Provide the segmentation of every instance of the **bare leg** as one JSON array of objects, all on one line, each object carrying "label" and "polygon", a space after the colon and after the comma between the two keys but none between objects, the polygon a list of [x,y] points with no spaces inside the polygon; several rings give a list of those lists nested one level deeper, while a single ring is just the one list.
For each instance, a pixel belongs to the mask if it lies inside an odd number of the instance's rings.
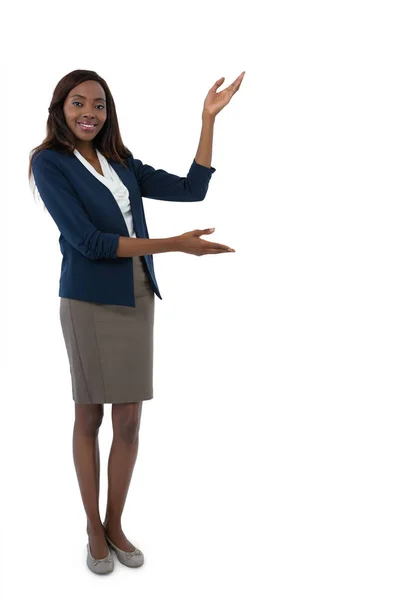
[{"label": "bare leg", "polygon": [[123,551],[132,551],[136,548],[125,536],[122,529],[121,519],[138,451],[139,431],[142,408],[142,401],[136,402],[112,405],[113,442],[112,442],[108,465],[108,492],[106,514],[104,522],[105,531],[112,542]]},{"label": "bare leg", "polygon": [[87,517],[87,530],[91,552],[94,558],[105,558],[109,552],[99,512],[100,459],[99,455],[98,434],[105,410],[102,404],[75,404],[75,420],[73,434],[73,457],[82,499]]},{"label": "bare leg", "polygon": [[[97,503],[99,507],[99,502],[100,480],[100,463],[99,442],[98,435],[96,435],[95,440],[95,456],[96,478],[96,491]],[[89,521],[88,519],[87,526],[87,533],[89,533]]]}]

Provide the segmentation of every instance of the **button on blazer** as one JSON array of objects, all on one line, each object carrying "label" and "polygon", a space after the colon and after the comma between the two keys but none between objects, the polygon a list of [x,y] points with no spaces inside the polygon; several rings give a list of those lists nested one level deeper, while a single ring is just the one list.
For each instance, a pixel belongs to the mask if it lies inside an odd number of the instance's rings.
[{"label": "button on blazer", "polygon": [[[121,210],[111,191],[88,170],[74,154],[67,154],[51,149],[43,149],[32,158],[32,170],[36,186],[42,200],[60,232],[59,241],[62,259],[58,296],[91,302],[135,307],[133,268],[133,257],[117,257],[116,252],[120,236],[130,236]],[[116,161],[107,159],[128,190],[134,229],[137,238],[149,238],[143,205],[142,197],[168,201],[187,202],[202,201],[206,196],[210,179],[216,168],[208,168],[193,161],[186,177],[181,177],[143,163],[131,155],[126,159],[127,167]],[[162,299],[155,276],[152,254],[146,254],[144,258],[151,285],[156,295]]]}]

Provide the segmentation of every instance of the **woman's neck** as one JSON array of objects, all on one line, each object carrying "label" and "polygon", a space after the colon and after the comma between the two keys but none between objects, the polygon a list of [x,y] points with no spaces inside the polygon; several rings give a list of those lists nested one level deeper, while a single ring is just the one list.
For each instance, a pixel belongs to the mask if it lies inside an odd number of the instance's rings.
[{"label": "woman's neck", "polygon": [[88,161],[96,161],[98,157],[97,156],[96,150],[91,142],[83,142],[79,140],[75,145],[76,148],[83,157]]}]

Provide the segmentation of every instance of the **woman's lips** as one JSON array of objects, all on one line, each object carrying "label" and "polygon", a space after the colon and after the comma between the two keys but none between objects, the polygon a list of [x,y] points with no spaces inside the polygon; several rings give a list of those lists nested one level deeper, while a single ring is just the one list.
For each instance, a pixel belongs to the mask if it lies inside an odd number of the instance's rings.
[{"label": "woman's lips", "polygon": [[78,122],[79,123],[77,123],[79,127],[82,131],[89,132],[94,130],[97,125],[89,126],[85,126],[85,125]]}]

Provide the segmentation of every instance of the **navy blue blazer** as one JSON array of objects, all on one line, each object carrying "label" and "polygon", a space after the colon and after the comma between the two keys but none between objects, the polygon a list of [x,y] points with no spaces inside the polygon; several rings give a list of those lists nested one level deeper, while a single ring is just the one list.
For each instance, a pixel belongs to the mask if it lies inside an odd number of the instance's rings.
[{"label": "navy blue blazer", "polygon": [[[117,257],[116,252],[120,236],[130,236],[119,206],[110,190],[89,171],[74,154],[64,154],[53,149],[44,149],[32,159],[32,171],[39,194],[60,232],[59,241],[60,249],[63,256],[59,284],[59,296],[85,301],[135,307],[133,268],[133,257]],[[195,202],[205,199],[210,179],[216,168],[199,165],[194,159],[186,177],[181,177],[143,163],[131,155],[127,159],[127,168],[115,160],[108,161],[128,189],[135,235],[139,238],[149,238],[143,206],[142,197],[179,202]],[[156,280],[152,254],[146,254],[144,258],[151,285],[156,295],[162,299]]]}]

